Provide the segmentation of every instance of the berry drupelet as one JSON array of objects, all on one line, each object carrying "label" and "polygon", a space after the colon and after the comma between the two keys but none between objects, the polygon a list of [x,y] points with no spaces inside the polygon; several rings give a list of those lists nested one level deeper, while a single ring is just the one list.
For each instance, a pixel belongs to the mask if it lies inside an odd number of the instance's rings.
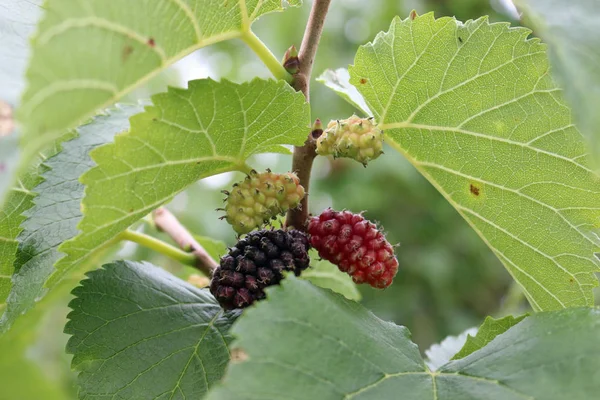
[{"label": "berry drupelet", "polygon": [[264,288],[279,283],[284,276],[282,272],[287,271],[293,272],[297,276],[309,266],[310,260],[308,254],[309,242],[308,238],[304,233],[294,230],[288,231],[280,230],[263,230],[252,232],[238,242],[220,261],[220,265],[214,272],[210,287],[210,291],[225,309],[244,308],[265,297]]},{"label": "berry drupelet", "polygon": [[355,283],[367,283],[376,288],[385,288],[390,285],[398,269],[398,262],[395,256],[393,247],[386,239],[383,233],[379,231],[376,225],[369,221],[359,214],[354,214],[348,211],[338,212],[328,208],[320,215],[309,219],[308,230],[311,244],[318,252],[321,257],[338,266],[340,270],[349,274]]},{"label": "berry drupelet", "polygon": [[277,174],[270,171],[259,173],[252,170],[244,181],[234,184],[231,192],[223,191],[226,195],[225,216],[223,216],[238,234],[247,233],[261,226],[272,218],[298,206],[305,194],[304,188],[299,183],[298,177],[294,173]]}]

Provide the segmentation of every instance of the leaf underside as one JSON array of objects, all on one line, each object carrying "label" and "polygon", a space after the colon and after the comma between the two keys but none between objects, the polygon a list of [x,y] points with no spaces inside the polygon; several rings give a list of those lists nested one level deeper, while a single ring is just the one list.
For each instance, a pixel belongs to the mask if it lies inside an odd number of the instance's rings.
[{"label": "leaf underside", "polygon": [[521,286],[535,310],[549,310],[594,304],[592,290],[598,283],[594,273],[600,269],[593,253],[599,249],[599,239],[594,233],[600,222],[600,183],[590,170],[585,143],[571,121],[570,112],[549,73],[545,47],[537,39],[527,40],[530,31],[522,28],[511,28],[505,23],[489,24],[486,18],[461,23],[452,18],[434,19],[432,13],[403,21],[396,17],[389,32],[379,34],[373,42],[361,47],[350,70],[351,82],[363,96],[391,145],[405,156],[450,202],[486,242]]},{"label": "leaf underside", "polygon": [[220,379],[230,358],[229,345],[231,338],[228,331],[238,313],[224,312],[208,290],[198,289],[174,277],[170,273],[146,263],[119,261],[92,272],[72,293],[77,297],[69,304],[73,310],[69,315],[70,321],[66,324],[65,332],[72,335],[66,349],[74,355],[72,367],[79,372],[80,399],[199,399]]},{"label": "leaf underside", "polygon": [[[20,207],[11,221],[11,225],[19,232],[17,257],[10,259],[0,255],[0,260],[5,260],[10,263],[11,273],[6,275],[6,280],[13,283],[6,310],[0,321],[0,332],[7,330],[16,318],[31,308],[38,300],[77,264],[72,264],[62,270],[60,275],[55,278],[53,284],[43,287],[54,270],[54,263],[65,255],[58,251],[58,247],[64,242],[76,236],[78,232],[77,225],[81,218],[80,204],[84,194],[84,187],[79,181],[80,175],[90,169],[94,164],[89,155],[90,150],[98,146],[111,142],[116,133],[126,131],[129,127],[128,117],[143,111],[141,106],[122,106],[111,110],[78,129],[78,136],[62,144],[62,151],[44,162],[42,175],[28,188],[38,193],[37,197],[27,201],[25,207]],[[79,265],[91,259],[96,254],[90,251],[80,260]],[[19,196],[24,198],[25,193],[19,192]],[[14,241],[13,255],[17,247]],[[0,297],[3,303],[7,296]],[[0,247],[4,244],[0,240]]]},{"label": "leaf underside", "polygon": [[317,80],[336,92],[348,102],[364,114],[364,116],[372,116],[372,113],[361,95],[354,86],[349,83],[350,76],[347,69],[341,68],[334,70],[325,70],[317,79]]},{"label": "leaf underside", "polygon": [[201,178],[232,170],[243,169],[246,158],[253,154],[264,152],[282,152],[282,144],[303,144],[310,125],[308,106],[302,94],[294,91],[286,82],[256,79],[240,85],[225,81],[217,82],[208,79],[189,82],[189,89],[170,88],[169,92],[153,96],[153,106],[147,107],[145,112],[132,117],[130,132],[116,136],[115,143],[95,149],[90,155],[98,165],[82,176],[81,180],[86,186],[83,202],[83,218],[78,226],[82,234],[58,248],[68,256],[58,262],[50,284],[66,270],[106,244],[131,225]]},{"label": "leaf underside", "polygon": [[[557,400],[566,398],[580,400],[594,398],[600,388],[600,358],[595,339],[600,332],[600,311],[592,309],[570,309],[533,315],[496,337],[483,348],[458,361],[452,361],[434,373],[427,370],[415,344],[410,341],[407,329],[381,320],[359,305],[327,290],[317,288],[304,281],[289,276],[281,285],[270,289],[266,300],[247,310],[234,326],[232,333],[237,337],[231,348],[245,355],[244,361],[231,363],[223,381],[209,393],[208,400],[281,399],[392,399],[399,398],[415,400],[518,400],[531,399]],[[298,299],[310,299],[298,307]]]},{"label": "leaf underside", "polygon": [[449,362],[464,346],[468,337],[471,335],[475,335],[479,329],[472,327],[455,336],[447,336],[439,343],[432,344],[428,349],[424,351],[426,366],[432,371],[437,371],[442,366]]}]

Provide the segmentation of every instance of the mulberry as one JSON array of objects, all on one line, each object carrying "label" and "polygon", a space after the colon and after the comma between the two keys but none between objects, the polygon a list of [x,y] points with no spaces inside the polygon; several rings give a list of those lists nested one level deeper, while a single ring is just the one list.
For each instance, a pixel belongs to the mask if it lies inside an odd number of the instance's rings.
[{"label": "mulberry", "polygon": [[302,232],[295,230],[288,231],[280,230],[261,230],[250,233],[240,240],[220,261],[220,265],[214,272],[209,289],[224,309],[244,308],[265,297],[264,289],[269,286],[277,284],[282,280],[284,271],[291,271],[297,276],[309,266],[310,260],[308,255],[309,243],[308,237]]},{"label": "mulberry", "polygon": [[332,155],[335,157],[344,157],[351,158],[362,163],[365,167],[368,162],[380,156],[383,152],[383,131],[377,127],[373,118],[362,119],[354,115],[346,120],[331,121],[324,132],[317,140],[317,153],[321,155]]},{"label": "mulberry", "polygon": [[393,247],[375,225],[367,220],[361,214],[354,214],[348,211],[338,212],[328,208],[320,215],[309,220],[308,231],[310,238],[310,243],[318,252],[320,256],[338,266],[340,270],[349,274],[355,283],[367,283],[376,288],[385,288],[390,285],[398,269],[398,262],[395,256]]},{"label": "mulberry", "polygon": [[244,181],[235,184],[231,192],[223,191],[227,196],[224,217],[238,234],[248,233],[262,225],[278,215],[297,207],[305,194],[304,188],[299,183],[298,177],[292,173],[278,174],[268,171],[260,174],[253,170]]}]

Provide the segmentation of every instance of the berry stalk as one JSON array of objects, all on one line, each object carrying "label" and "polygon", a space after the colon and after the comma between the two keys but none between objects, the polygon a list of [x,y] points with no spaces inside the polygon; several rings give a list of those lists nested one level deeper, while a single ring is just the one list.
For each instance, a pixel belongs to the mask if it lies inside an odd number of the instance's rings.
[{"label": "berry stalk", "polygon": [[153,211],[153,216],[154,222],[158,230],[167,233],[178,245],[181,249],[189,254],[193,257],[194,261],[192,265],[208,276],[212,276],[213,271],[217,268],[218,264],[194,238],[190,232],[179,222],[175,216],[164,207],[161,207]]},{"label": "berry stalk", "polygon": [[180,262],[183,264],[191,266],[195,266],[196,262],[196,257],[192,254],[181,250],[161,240],[140,232],[135,231],[128,229],[123,232],[118,236],[119,240],[125,240],[133,242],[145,247],[153,250],[170,258]]}]

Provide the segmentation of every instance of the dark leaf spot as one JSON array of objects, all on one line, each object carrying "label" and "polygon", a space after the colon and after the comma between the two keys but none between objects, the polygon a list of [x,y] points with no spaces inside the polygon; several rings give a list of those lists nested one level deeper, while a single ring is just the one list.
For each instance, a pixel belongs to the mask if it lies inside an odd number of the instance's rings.
[{"label": "dark leaf spot", "polygon": [[233,348],[231,351],[231,361],[234,363],[239,363],[247,360],[248,356],[246,352],[240,348]]},{"label": "dark leaf spot", "polygon": [[478,196],[480,195],[480,188],[474,185],[475,184],[470,184],[470,191],[473,195]]},{"label": "dark leaf spot", "polygon": [[412,10],[409,15],[409,17],[412,21],[413,20],[417,17],[417,12],[414,10]]},{"label": "dark leaf spot", "polygon": [[127,60],[134,50],[133,46],[127,45],[123,47],[122,54],[122,60],[123,62],[127,61]]},{"label": "dark leaf spot", "polygon": [[154,47],[155,46],[155,42],[154,38],[150,37],[147,42],[147,43],[150,47]]},{"label": "dark leaf spot", "polygon": [[460,37],[458,37],[459,42],[462,43],[463,43],[463,39]]},{"label": "dark leaf spot", "polygon": [[129,210],[130,213],[133,213],[134,211],[133,207],[132,209],[131,207]]},{"label": "dark leaf spot", "polygon": [[368,80],[365,78],[361,78],[360,80],[360,84],[366,84]]}]

